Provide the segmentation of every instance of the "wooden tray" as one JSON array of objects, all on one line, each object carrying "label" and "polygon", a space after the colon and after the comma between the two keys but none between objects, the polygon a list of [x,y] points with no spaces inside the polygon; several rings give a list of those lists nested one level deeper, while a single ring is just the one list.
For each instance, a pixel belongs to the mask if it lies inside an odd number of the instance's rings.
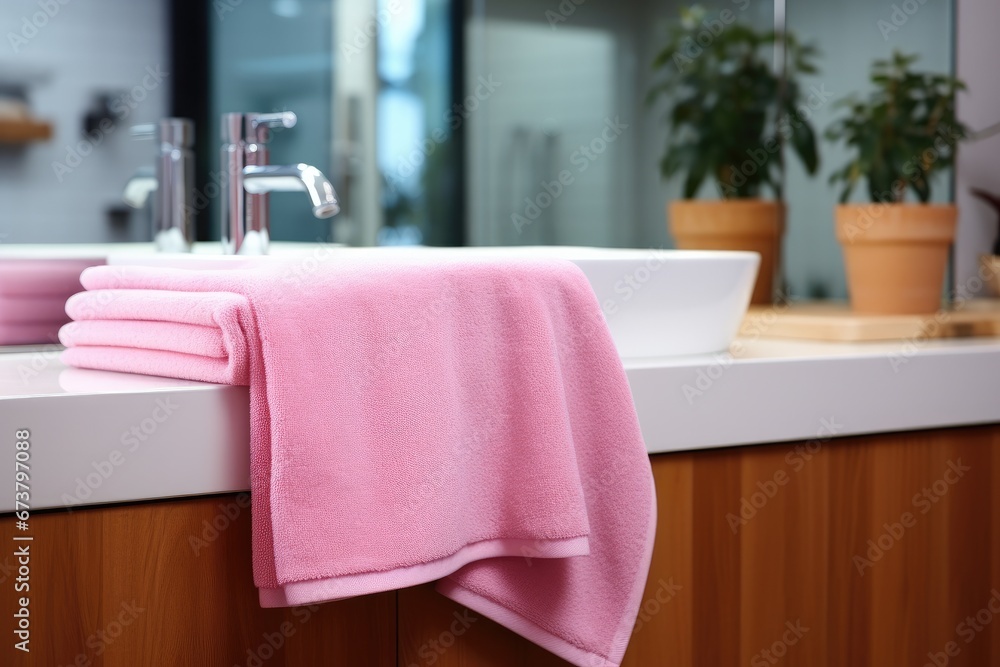
[{"label": "wooden tray", "polygon": [[967,301],[958,306],[926,315],[863,315],[853,313],[846,302],[811,302],[751,307],[741,327],[741,335],[843,342],[852,342],[990,336],[1000,336],[1000,299],[980,299]]}]

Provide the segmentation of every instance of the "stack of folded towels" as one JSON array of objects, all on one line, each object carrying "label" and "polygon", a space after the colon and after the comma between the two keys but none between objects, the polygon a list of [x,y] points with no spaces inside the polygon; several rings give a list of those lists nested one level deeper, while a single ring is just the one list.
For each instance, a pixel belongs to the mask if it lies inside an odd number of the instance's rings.
[{"label": "stack of folded towels", "polygon": [[81,289],[80,274],[85,268],[103,263],[96,259],[15,259],[5,258],[0,260],[0,345],[11,345],[56,343],[59,328],[71,320],[65,311],[66,300]]},{"label": "stack of folded towels", "polygon": [[570,262],[530,260],[396,260],[382,263],[347,259],[308,268],[277,259],[251,269],[201,270],[137,267],[96,267],[83,272],[85,292],[70,298],[66,309],[75,321],[61,329],[64,361],[73,366],[251,386],[253,572],[263,607],[304,605],[436,581],[440,593],[501,623],[578,666],[619,666],[637,615],[648,570],[655,527],[654,487],[628,384],[596,298],[581,271]]}]

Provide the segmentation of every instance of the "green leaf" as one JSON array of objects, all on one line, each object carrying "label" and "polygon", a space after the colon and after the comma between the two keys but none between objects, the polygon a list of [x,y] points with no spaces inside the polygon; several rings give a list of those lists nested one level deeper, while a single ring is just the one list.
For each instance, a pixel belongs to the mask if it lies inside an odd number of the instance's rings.
[{"label": "green leaf", "polygon": [[[863,177],[867,180],[868,195],[874,200],[890,197],[898,202],[906,193],[899,188],[913,188],[920,201],[930,201],[930,175],[952,165],[955,157],[954,145],[968,131],[955,115],[955,91],[965,88],[963,83],[947,74],[915,72],[909,68],[918,58],[895,51],[890,60],[875,61],[870,75],[875,88],[866,99],[852,99],[835,107],[846,109],[846,114],[832,123],[826,130],[826,138],[844,143],[851,151],[851,160],[831,177],[831,182],[845,182],[842,198],[848,196],[855,183]],[[948,146],[940,146],[943,137]]]},{"label": "green leaf", "polygon": [[705,154],[700,154],[694,160],[689,171],[684,183],[683,192],[685,198],[694,198],[705,178],[711,165]]},{"label": "green leaf", "polygon": [[792,122],[792,129],[791,144],[793,149],[803,164],[807,173],[811,175],[816,173],[819,163],[817,143],[815,134],[810,124],[801,118],[798,123]]},{"label": "green leaf", "polygon": [[[797,109],[804,101],[798,77],[816,73],[817,48],[812,44],[802,44],[793,34],[762,30],[742,20],[728,25],[707,44],[697,38],[705,31],[704,22],[717,17],[705,9],[694,8],[682,12],[681,19],[670,27],[667,40],[651,64],[657,76],[647,95],[647,102],[657,101],[657,112],[665,111],[664,121],[672,132],[659,167],[664,178],[681,178],[685,196],[695,196],[706,179],[711,178],[731,196],[745,197],[759,194],[765,187],[780,193],[783,174],[782,161],[769,147],[777,134],[788,143],[812,174],[819,163],[816,133],[811,126],[781,128],[777,118],[790,109]],[[781,82],[772,65],[773,46],[780,42],[786,48],[786,82]],[[684,67],[678,65],[676,56],[684,56]]]}]

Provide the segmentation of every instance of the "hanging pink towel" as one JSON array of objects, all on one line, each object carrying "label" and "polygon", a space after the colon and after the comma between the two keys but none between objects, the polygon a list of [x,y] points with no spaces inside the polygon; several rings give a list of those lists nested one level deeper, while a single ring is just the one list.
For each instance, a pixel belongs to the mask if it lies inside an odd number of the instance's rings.
[{"label": "hanging pink towel", "polygon": [[303,605],[439,580],[438,590],[581,667],[619,665],[635,622],[649,566],[655,525],[654,487],[628,384],[598,304],[585,276],[568,261],[376,261],[369,259],[305,266],[277,260],[260,268],[223,271],[104,267],[86,270],[82,280],[87,291],[69,300],[66,310],[76,321],[61,329],[65,363],[80,367],[250,385],[254,571],[262,606]]}]

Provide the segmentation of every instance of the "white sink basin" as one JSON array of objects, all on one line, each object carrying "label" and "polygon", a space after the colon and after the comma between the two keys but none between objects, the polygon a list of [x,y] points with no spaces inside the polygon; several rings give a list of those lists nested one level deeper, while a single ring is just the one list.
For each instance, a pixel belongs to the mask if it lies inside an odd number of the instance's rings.
[{"label": "white sink basin", "polygon": [[[297,244],[283,249],[277,256],[292,257],[302,254],[333,259],[340,255],[380,258],[415,256],[424,257],[539,257],[568,259],[580,267],[590,282],[600,302],[620,355],[624,358],[641,358],[713,353],[726,350],[735,337],[748,306],[759,263],[759,254],[747,252],[617,249],[554,246],[451,248],[405,247],[361,248]],[[196,268],[245,267],[270,258],[230,256],[130,254],[110,254],[108,263],[114,265],[152,265]]]},{"label": "white sink basin", "polygon": [[586,274],[601,304],[620,355],[625,358],[674,356],[720,352],[726,350],[736,337],[748,307],[760,260],[759,255],[752,252],[613,250],[606,257],[586,256],[571,258]]}]

